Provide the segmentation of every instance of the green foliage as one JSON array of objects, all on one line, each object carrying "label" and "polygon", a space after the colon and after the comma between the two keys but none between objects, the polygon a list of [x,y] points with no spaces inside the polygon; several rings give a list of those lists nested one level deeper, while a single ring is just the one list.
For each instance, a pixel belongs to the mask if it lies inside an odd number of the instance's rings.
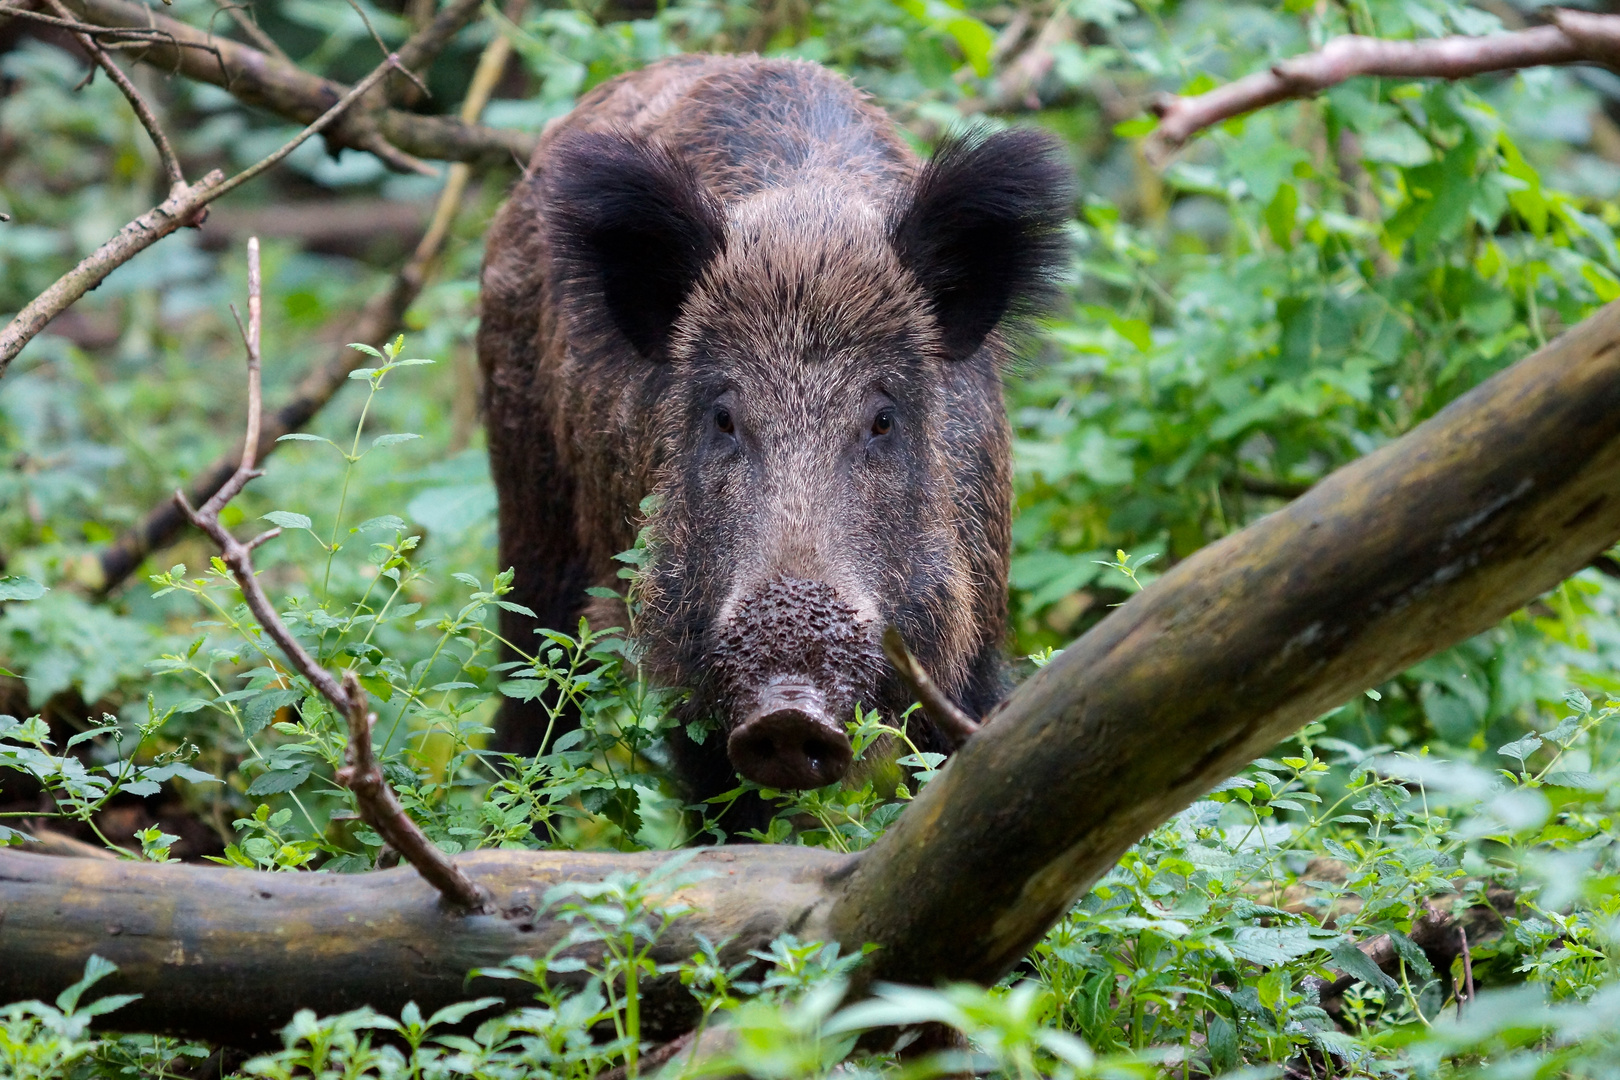
[{"label": "green foliage", "polygon": [[[545,898],[574,943],[606,947],[600,970],[554,952],[482,972],[533,985],[533,1004],[501,1014],[487,998],[436,1012],[295,1017],[280,1050],[241,1067],[253,1076],[552,1076],[586,1080],[643,1054],[638,983],[662,975],[689,986],[704,1030],[730,1030],[722,1055],[680,1057],[681,1073],[777,1078],[827,1076],[873,1027],[930,1022],[965,1036],[954,1049],[905,1057],[855,1055],[840,1074],[1153,1075],[1603,1076],[1616,1072],[1617,805],[1620,587],[1590,569],[1503,624],[1334,711],[1143,839],[999,987],[890,988],[840,1009],[858,954],[790,938],[728,967],[715,941],[667,971],[649,953],[676,916],[683,865]],[[1597,101],[1584,82],[1562,70],[1451,84],[1361,80],[1218,127],[1155,173],[1138,146],[1153,124],[1117,106],[1159,90],[1196,92],[1347,31],[1397,38],[1499,29],[1496,15],[1447,0],[1242,4],[1064,0],[1083,31],[1053,43],[1034,116],[1072,145],[1085,196],[1073,227],[1076,274],[1007,392],[1015,436],[1014,615],[1019,645],[1038,665],[1163,570],[1404,431],[1620,293],[1620,171],[1596,152]],[[188,230],[142,254],[27,349],[0,386],[1,657],[8,715],[0,719],[0,843],[29,845],[17,819],[49,819],[151,861],[198,856],[274,872],[362,872],[384,852],[339,784],[346,728],[251,621],[233,579],[200,537],[188,537],[143,583],[98,600],[83,589],[89,557],[240,438],[244,393],[232,303],[244,293],[240,258],[204,250]],[[288,626],[323,665],[355,669],[379,716],[376,749],[399,799],[439,847],[667,849],[728,839],[729,796],[689,807],[666,775],[672,692],[642,682],[622,632],[579,624],[516,643],[522,662],[497,663],[494,611],[510,605],[511,572],[493,564],[493,512],[470,360],[481,230],[506,184],[498,174],[473,197],[439,273],[408,316],[410,340],[354,345],[376,359],[225,514],[228,526],[283,530],[255,556]],[[433,68],[435,101],[453,104],[487,35],[506,34],[522,61],[523,91],[492,103],[489,122],[536,131],[605,79],[681,50],[752,50],[817,59],[849,74],[900,119],[920,148],[982,105],[1054,5],[826,0],[805,4],[684,0],[620,18],[592,4],[531,6],[518,24],[492,13]],[[119,95],[60,50],[26,39],[0,62],[0,312],[14,310],[160,194],[161,169]],[[861,711],[852,727],[858,779],[815,792],[766,793],[780,811],[752,840],[858,850],[872,844],[943,763],[907,744],[901,718]],[[97,959],[59,999],[0,1007],[0,1074],[41,1078],[172,1074],[210,1051],[151,1035],[90,1035],[87,1024],[125,1001],[78,1002],[110,966]],[[329,348],[320,334],[376,290],[399,251],[386,240],[342,256],[265,243],[266,397],[276,403]],[[369,155],[324,156],[313,143],[221,207],[223,213],[308,198],[364,209],[431,196],[434,181],[386,175]],[[185,159],[248,163],[287,133],[207,86],[152,82]],[[257,4],[256,17],[308,70],[350,79],[373,66],[376,46],[352,7],[282,0]],[[484,747],[503,696],[585,718],[534,760],[499,760]],[[1447,970],[1415,945],[1427,906],[1461,913],[1505,894],[1514,902]],[[152,815],[161,804],[219,834],[205,850]],[[388,44],[404,39],[403,17],[360,3]],[[1388,974],[1357,948],[1387,937],[1399,961]],[[218,14],[204,0],[176,0],[172,12],[201,26]],[[116,835],[108,811],[134,806],[149,815]],[[632,602],[639,548],[621,555]]]}]

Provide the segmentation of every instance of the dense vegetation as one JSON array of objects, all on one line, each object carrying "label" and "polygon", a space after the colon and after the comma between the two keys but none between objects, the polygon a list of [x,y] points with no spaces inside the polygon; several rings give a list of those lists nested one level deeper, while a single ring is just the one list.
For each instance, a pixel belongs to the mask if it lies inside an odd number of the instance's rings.
[{"label": "dense vegetation", "polygon": [[[625,5],[511,5],[464,32],[434,71],[435,107],[449,111],[488,36],[508,34],[517,57],[485,119],[534,131],[602,79],[677,51],[750,49],[817,59],[853,76],[905,124],[919,146],[982,108],[1050,19],[1074,20],[1015,122],[1044,124],[1068,140],[1081,181],[1072,283],[1008,390],[1018,441],[1013,605],[1020,653],[1039,659],[1072,640],[1167,565],[1244,526],[1620,295],[1620,133],[1604,111],[1614,79],[1558,69],[1463,84],[1360,81],[1217,128],[1161,170],[1141,153],[1150,92],[1204,88],[1349,30],[1393,38],[1493,31],[1510,8],[1418,0],[1253,5],[1076,0],[1024,5],[862,0],[751,5],[696,1],[637,11]],[[1139,844],[1000,988],[896,989],[839,1010],[842,981],[860,957],[784,939],[752,970],[725,970],[701,954],[682,970],[707,1019],[738,1031],[732,1060],[688,1066],[772,1078],[827,1074],[867,1027],[939,1019],[969,1036],[972,1058],[856,1059],[856,1072],[1205,1076],[1273,1066],[1309,1076],[1611,1076],[1616,1065],[1620,715],[1620,587],[1603,562],[1496,628],[1335,710]],[[93,554],[241,436],[245,392],[233,304],[245,295],[241,237],[264,236],[267,400],[283,397],[397,265],[437,180],[389,174],[370,155],[309,146],[219,207],[205,229],[172,236],[124,268],[24,352],[0,387],[1,661],[12,674],[0,723],[0,843],[31,844],[19,827],[42,824],[149,859],[208,858],[262,870],[348,872],[373,868],[382,849],[333,778],[346,742],[342,724],[256,629],[204,538],[192,533],[107,597],[93,591]],[[411,813],[447,852],[508,845],[669,850],[728,838],[725,803],[687,807],[662,770],[669,691],[639,683],[620,632],[560,626],[518,668],[496,664],[493,615],[509,580],[493,562],[493,501],[476,421],[475,320],[480,234],[514,172],[484,173],[402,343],[378,341],[358,378],[226,513],[243,533],[263,518],[285,530],[258,558],[285,618],[326,664],[357,669],[377,708],[388,774]],[[280,1054],[223,1064],[256,1075],[590,1075],[637,1059],[639,1020],[623,989],[668,918],[679,858],[662,875],[551,898],[582,935],[615,943],[594,990],[568,998],[543,987],[544,964],[514,962],[502,976],[536,982],[534,1007],[490,1018],[487,1001],[442,1015],[298,1017]],[[160,193],[159,163],[115,87],[15,20],[0,28],[0,312],[14,311]],[[0,1006],[0,1076],[164,1075],[200,1069],[211,1049],[147,1035],[90,1036],[88,1022],[120,1002],[95,996],[96,965],[56,1002]],[[863,716],[854,740],[868,764],[857,783],[789,796],[760,840],[854,850],[870,843],[940,763],[892,736],[897,717]],[[362,8],[386,40],[400,41],[419,10],[260,0],[260,23],[304,67],[352,80],[376,62]],[[187,162],[249,164],[286,137],[286,125],[246,111],[221,91],[137,67]],[[587,724],[540,759],[503,770],[481,749],[497,700],[553,687],[581,708]],[[1493,908],[1447,970],[1414,942],[1428,903],[1438,911]],[[1398,959],[1392,977],[1354,947],[1387,934]],[[206,0],[175,0],[172,12],[200,27],[222,16]],[[298,236],[299,213],[336,207],[315,236]]]}]

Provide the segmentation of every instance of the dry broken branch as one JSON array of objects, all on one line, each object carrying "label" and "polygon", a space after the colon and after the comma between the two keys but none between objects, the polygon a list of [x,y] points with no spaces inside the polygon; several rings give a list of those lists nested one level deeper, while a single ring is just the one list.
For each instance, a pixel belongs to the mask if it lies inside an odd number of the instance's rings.
[{"label": "dry broken branch", "polygon": [[251,480],[264,474],[255,468],[262,410],[260,333],[262,300],[258,239],[251,237],[248,243],[249,319],[244,331],[248,360],[248,421],[240,463],[231,476],[200,509],[193,509],[183,492],[175,491],[174,500],[192,523],[215,541],[259,627],[278,645],[291,668],[306,678],[347,720],[350,734],[349,765],[338,771],[337,780],[354,791],[360,817],[401,854],[453,907],[469,913],[485,913],[490,895],[454,866],[403,811],[384,777],[374,755],[371,736],[375,719],[366,694],[352,670],[346,672],[341,683],[297,641],[280,617],[257,579],[251,551],[281,533],[274,528],[243,543],[220,522],[220,512]]},{"label": "dry broken branch", "polygon": [[882,647],[887,658],[911,691],[927,716],[955,747],[959,747],[980,730],[980,724],[958,707],[934,682],[907,647],[898,629],[890,625],[885,631],[882,640]]},{"label": "dry broken branch", "polygon": [[1309,97],[1356,76],[1457,79],[1475,75],[1537,66],[1591,63],[1613,68],[1620,67],[1620,17],[1565,9],[1550,9],[1550,24],[1498,35],[1394,41],[1347,34],[1329,41],[1318,51],[1280,61],[1266,71],[1255,73],[1208,92],[1190,97],[1166,95],[1152,105],[1160,121],[1149,141],[1150,156],[1159,160],[1196,133],[1221,122],[1285,100]]}]

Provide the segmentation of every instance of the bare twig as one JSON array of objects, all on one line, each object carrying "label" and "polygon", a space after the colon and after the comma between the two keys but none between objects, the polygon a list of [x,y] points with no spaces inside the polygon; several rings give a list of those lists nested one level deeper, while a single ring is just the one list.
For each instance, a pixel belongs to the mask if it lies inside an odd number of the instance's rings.
[{"label": "bare twig", "polygon": [[[185,185],[185,178],[176,155],[153,110],[128,76],[116,66],[106,52],[90,33],[75,32],[74,36],[89,55],[93,63],[100,67],[126,98],[157,150],[168,178],[171,191]],[[71,12],[58,0],[46,0],[63,20],[70,20]]]},{"label": "bare twig", "polygon": [[323,114],[275,152],[227,180],[219,170],[212,171],[195,184],[178,187],[164,203],[136,219],[24,307],[0,335],[0,377],[23,347],[60,313],[103,280],[109,273],[178,228],[194,222],[197,212],[216,199],[277,164],[303,142],[335,122],[351,104],[379,82],[397,61],[392,55]]},{"label": "bare twig", "polygon": [[430,841],[399,804],[380,767],[373,752],[372,732],[376,717],[353,669],[346,671],[341,688],[347,703],[341,707],[349,723],[348,765],[336,771],[336,780],[354,792],[361,817],[371,827],[427,880],[450,904],[472,914],[489,913],[493,902],[487,890],[475,883]]},{"label": "bare twig", "polygon": [[214,169],[195,184],[177,190],[162,204],[126,225],[118,233],[23,308],[0,334],[0,376],[21,349],[53,319],[88,291],[100,284],[110,272],[159,240],[194,220],[194,214],[214,198],[224,181],[223,172]]},{"label": "bare twig", "polygon": [[935,725],[958,748],[982,728],[980,724],[965,713],[937,686],[906,646],[898,629],[890,625],[884,632],[882,643],[885,654],[896,671],[907,684],[922,706],[924,712]]},{"label": "bare twig", "polygon": [[[374,296],[341,339],[345,341],[382,341],[392,337],[432,271],[461,204],[471,175],[471,167],[459,162],[452,166],[427,230],[411,258],[384,291]],[[90,561],[81,565],[77,576],[81,583],[99,592],[111,591],[127,579],[152,551],[167,545],[185,522],[174,502],[166,499]],[[259,459],[274,451],[281,436],[302,428],[345,385],[349,373],[369,360],[356,350],[342,348],[303,377],[293,398],[275,412],[264,427],[258,446]],[[499,35],[486,46],[461,108],[461,116],[470,122],[476,120],[487,103],[510,55],[510,43]],[[192,481],[190,496],[195,502],[210,498],[232,474],[238,454],[234,451],[218,459]],[[524,0],[515,0],[508,9],[513,17],[521,13]]]},{"label": "bare twig", "polygon": [[1494,36],[1461,36],[1409,41],[1390,41],[1349,34],[1327,42],[1320,50],[1278,62],[1267,71],[1255,73],[1203,94],[1187,97],[1166,95],[1152,106],[1161,121],[1148,143],[1151,155],[1159,159],[1198,132],[1223,121],[1289,99],[1309,97],[1356,76],[1371,75],[1402,78],[1456,78],[1536,66],[1591,63],[1613,68],[1620,64],[1620,17],[1563,9],[1550,10],[1551,24]]},{"label": "bare twig", "polygon": [[1475,988],[1472,969],[1471,952],[1465,927],[1458,926],[1457,930],[1460,943],[1464,974],[1464,994],[1458,995],[1459,1001],[1459,1012],[1463,999],[1471,1003],[1475,997]]},{"label": "bare twig", "polygon": [[284,51],[258,24],[245,5],[231,2],[231,0],[214,0],[217,7],[229,15],[258,48],[280,61],[289,65],[294,62]]},{"label": "bare twig", "polygon": [[194,510],[183,492],[177,491],[173,498],[192,523],[215,541],[257,623],[282,651],[290,666],[304,677],[349,721],[349,764],[337,771],[337,780],[354,791],[360,817],[401,854],[452,905],[470,912],[486,912],[490,901],[487,891],[475,884],[434,845],[401,808],[375,759],[371,738],[374,719],[367,696],[353,670],[346,671],[341,683],[293,637],[258,581],[252,559],[252,550],[281,532],[274,528],[242,543],[220,522],[220,511],[261,471],[255,468],[262,409],[260,330],[262,304],[258,239],[248,240],[249,318],[244,334],[248,363],[248,419],[241,460],[231,477],[200,509]]},{"label": "bare twig", "polygon": [[1079,27],[1079,21],[1069,12],[1069,5],[1060,5],[1057,11],[1045,22],[1026,48],[1017,54],[996,77],[987,95],[964,103],[964,110],[993,113],[1017,110],[1036,110],[1040,108],[1039,89],[1055,63],[1053,48],[1057,43],[1070,39]]},{"label": "bare twig", "polygon": [[[220,86],[243,102],[305,124],[322,114],[344,95],[347,88],[245,44],[211,34],[155,12],[146,5],[125,0],[63,0],[85,23],[110,30],[139,31],[151,36],[149,48],[136,58],[165,71]],[[532,134],[471,126],[451,117],[422,115],[384,108],[359,112],[327,135],[328,144],[372,151],[386,143],[387,164],[398,170],[419,171],[414,159],[527,161],[536,141]],[[405,67],[415,69],[442,50],[445,26],[437,19],[396,53]]]}]

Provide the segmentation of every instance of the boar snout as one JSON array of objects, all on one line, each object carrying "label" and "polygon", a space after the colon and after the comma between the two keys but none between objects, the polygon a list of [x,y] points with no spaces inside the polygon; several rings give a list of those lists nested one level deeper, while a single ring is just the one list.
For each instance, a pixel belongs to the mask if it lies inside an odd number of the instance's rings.
[{"label": "boar snout", "polygon": [[771,788],[798,789],[818,787],[840,780],[851,764],[852,750],[844,728],[858,700],[872,701],[884,663],[870,624],[862,622],[829,583],[779,577],[743,598],[722,630],[711,658],[720,693],[729,760],[742,776]]},{"label": "boar snout", "polygon": [[732,732],[727,744],[728,757],[739,773],[763,785],[783,789],[805,789],[823,786],[841,779],[851,763],[852,748],[843,726],[828,713],[823,691],[805,681],[780,681],[766,688],[758,703]]}]

